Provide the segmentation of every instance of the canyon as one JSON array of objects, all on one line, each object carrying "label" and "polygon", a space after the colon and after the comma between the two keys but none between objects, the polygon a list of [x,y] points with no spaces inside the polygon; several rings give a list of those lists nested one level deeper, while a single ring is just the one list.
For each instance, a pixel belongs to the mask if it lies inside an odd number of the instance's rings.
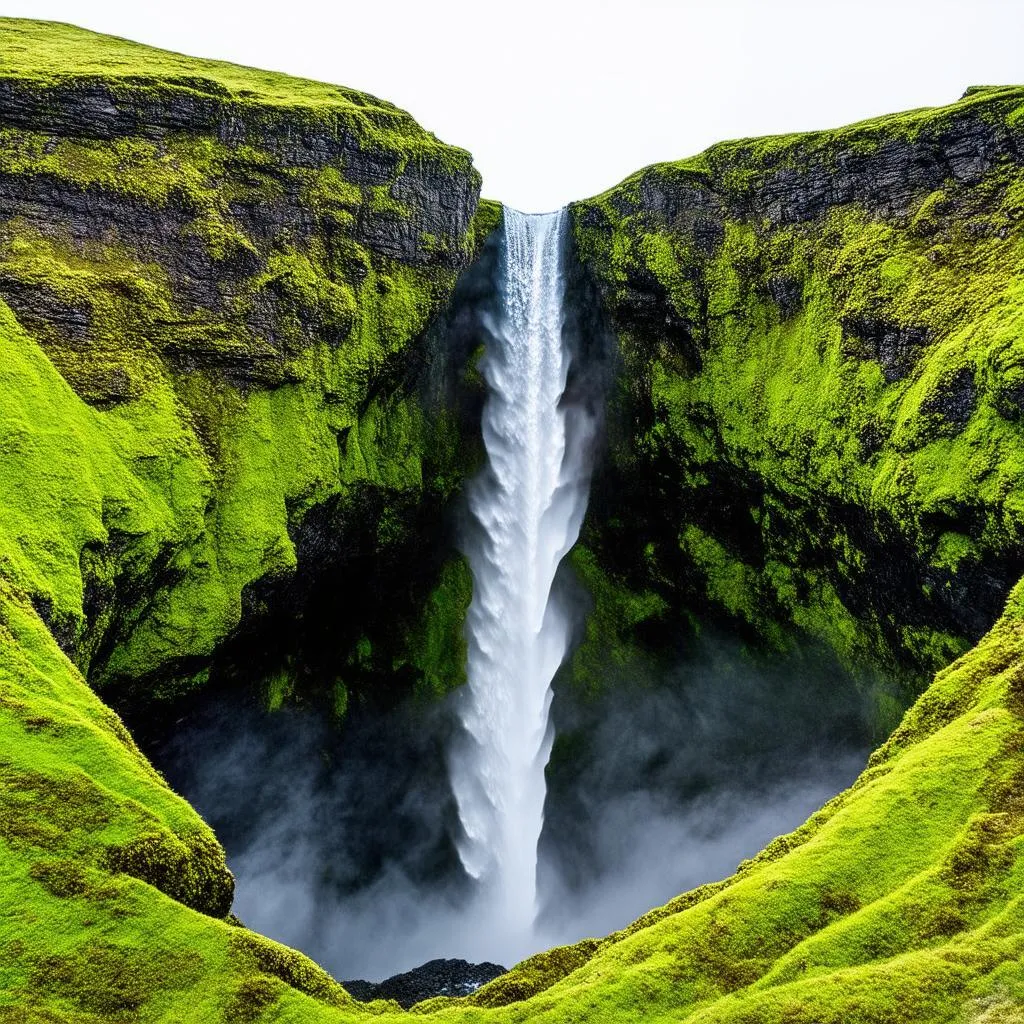
[{"label": "canyon", "polygon": [[[382,976],[437,957],[508,958],[507,970],[468,994],[417,1001],[413,1012],[442,1020],[1011,1021],[1024,1004],[1021,832],[1024,827],[1024,546],[1024,87],[977,87],[954,103],[818,133],[723,143],[694,158],[652,167],[558,214],[530,218],[485,199],[469,153],[439,141],[389,103],[348,89],[176,55],[57,24],[0,19],[0,446],[0,1021],[345,1020],[405,1015],[395,1001],[356,1002],[335,977]],[[548,339],[547,361],[526,370],[501,365],[525,337]],[[486,877],[500,881],[481,932],[463,915]],[[443,948],[424,922],[438,922],[466,948]],[[516,943],[484,948],[515,914]],[[502,305],[528,277],[526,313]],[[487,703],[502,695],[522,721]]]}]

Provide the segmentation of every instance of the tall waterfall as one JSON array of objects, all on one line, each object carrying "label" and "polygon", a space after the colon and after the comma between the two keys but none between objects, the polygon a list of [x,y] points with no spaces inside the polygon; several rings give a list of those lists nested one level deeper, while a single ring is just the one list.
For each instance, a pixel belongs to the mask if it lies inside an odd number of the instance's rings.
[{"label": "tall waterfall", "polygon": [[463,831],[459,852],[467,872],[479,882],[484,928],[496,955],[511,959],[527,952],[536,911],[537,848],[543,821],[545,772],[553,737],[549,721],[552,678],[566,655],[569,637],[567,616],[551,592],[557,566],[577,538],[586,504],[590,472],[590,423],[585,414],[562,403],[571,359],[563,334],[565,212],[530,216],[505,208],[502,309],[490,324],[481,368],[489,389],[482,422],[488,466],[470,485],[469,504],[478,528],[476,541],[466,546],[475,585],[467,620],[468,683],[459,712],[467,734],[450,755],[451,778]]}]

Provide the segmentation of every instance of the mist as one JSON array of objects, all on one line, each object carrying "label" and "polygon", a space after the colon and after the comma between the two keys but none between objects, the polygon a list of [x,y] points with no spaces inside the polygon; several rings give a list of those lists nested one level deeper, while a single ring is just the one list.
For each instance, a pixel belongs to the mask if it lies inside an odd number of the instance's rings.
[{"label": "mist", "polygon": [[241,708],[217,701],[178,726],[174,738],[154,755],[159,766],[216,830],[237,880],[234,912],[246,925],[307,953],[339,977],[377,980],[438,955],[462,956],[473,952],[471,942],[455,930],[458,915],[472,895],[453,844],[458,821],[448,782],[444,752],[449,726],[437,709],[410,706],[368,716],[357,709],[341,728],[330,723],[324,710],[305,708],[266,712],[256,706]]},{"label": "mist", "polygon": [[448,778],[445,753],[459,724],[451,702],[430,706],[412,703],[384,713],[354,709],[340,728],[314,707],[272,712],[216,700],[178,725],[175,737],[153,753],[161,769],[210,822],[224,845],[237,880],[235,912],[246,925],[304,951],[340,978],[377,981],[440,956],[511,964],[541,948],[614,931],[686,889],[724,877],[776,835],[788,832],[858,775],[870,747],[871,688],[819,654],[796,653],[770,666],[756,666],[733,640],[704,641],[699,652],[652,683],[644,667],[634,683],[585,700],[562,684],[552,710],[556,732],[537,870],[540,912],[534,933],[514,941],[494,934],[456,849],[460,825]]}]

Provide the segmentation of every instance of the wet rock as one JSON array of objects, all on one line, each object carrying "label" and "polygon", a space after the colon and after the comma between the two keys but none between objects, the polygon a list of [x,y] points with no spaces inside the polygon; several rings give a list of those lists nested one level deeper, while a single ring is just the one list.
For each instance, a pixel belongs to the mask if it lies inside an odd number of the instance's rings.
[{"label": "wet rock", "polygon": [[864,359],[871,359],[880,363],[886,382],[891,383],[904,379],[910,374],[922,351],[932,338],[930,332],[926,327],[900,325],[874,316],[846,316],[841,321],[844,338],[844,346],[848,354]]},{"label": "wet rock", "polygon": [[783,319],[788,319],[796,314],[802,305],[803,299],[803,286],[801,280],[788,276],[782,275],[771,278],[768,282],[768,289],[771,296],[778,306]]},{"label": "wet rock", "polygon": [[1003,381],[994,394],[995,404],[1000,414],[1005,418],[1012,421],[1017,421],[1024,417],[1024,379],[1018,377]]},{"label": "wet rock", "polygon": [[921,412],[927,414],[936,414],[957,430],[963,429],[972,416],[977,404],[978,393],[973,366],[967,365],[960,368],[940,381],[921,404]]},{"label": "wet rock", "polygon": [[44,284],[21,281],[0,271],[0,294],[15,313],[22,325],[38,336],[44,335],[51,329],[70,341],[84,345],[90,339],[92,312],[91,308],[80,303],[66,301]]},{"label": "wet rock", "polygon": [[475,964],[459,959],[434,959],[408,972],[393,976],[378,983],[356,980],[342,982],[345,988],[357,1001],[368,1002],[378,999],[392,999],[406,1009],[421,1001],[437,996],[460,997],[470,995],[485,984],[506,973],[506,968],[490,962]]},{"label": "wet rock", "polygon": [[625,288],[619,297],[617,316],[622,323],[628,325],[637,338],[649,344],[662,344],[682,358],[691,372],[699,370],[701,363],[700,353],[694,337],[694,325],[679,313],[671,301],[666,288],[650,270],[640,265],[630,267]]},{"label": "wet rock", "polygon": [[[154,80],[145,87],[81,81],[38,88],[0,80],[0,123],[48,137],[53,146],[63,141],[139,139],[166,155],[165,142],[181,133],[214,138],[225,147],[218,176],[205,180],[198,195],[181,187],[160,198],[55,171],[26,168],[0,173],[0,297],[44,346],[83,400],[104,407],[138,396],[122,364],[153,350],[177,372],[212,370],[242,388],[276,387],[295,379],[288,362],[314,341],[341,346],[351,333],[360,286],[377,256],[416,267],[459,271],[469,258],[463,242],[476,206],[480,180],[466,159],[406,155],[368,137],[360,113],[320,110],[308,117],[237,99],[213,82],[179,78]],[[95,264],[94,293],[73,300],[40,283],[33,264],[8,258],[17,237],[29,239],[38,251]],[[355,192],[342,220],[308,198],[309,169],[335,167]],[[375,123],[402,128],[409,116],[377,100]],[[127,315],[116,339],[109,327],[132,302],[143,308],[142,315]],[[152,303],[153,277],[165,308]],[[220,221],[210,224],[209,208],[221,210]],[[274,265],[283,252],[295,264]]]}]

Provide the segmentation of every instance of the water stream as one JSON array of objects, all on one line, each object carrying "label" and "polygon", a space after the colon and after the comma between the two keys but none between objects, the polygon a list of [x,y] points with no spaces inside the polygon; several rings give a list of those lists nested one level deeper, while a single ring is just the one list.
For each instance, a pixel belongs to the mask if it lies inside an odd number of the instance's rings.
[{"label": "water stream", "polygon": [[577,538],[586,505],[591,467],[586,425],[562,403],[572,357],[563,333],[565,285],[565,211],[532,216],[505,208],[502,261],[502,308],[489,327],[481,369],[489,389],[482,422],[488,466],[470,485],[469,502],[478,529],[467,550],[475,585],[467,620],[468,682],[459,711],[466,733],[450,754],[450,772],[463,832],[458,845],[464,868],[479,883],[481,915],[494,948],[486,952],[509,960],[529,950],[536,909],[537,846],[543,823],[545,771],[553,739],[550,726],[551,682],[568,649],[569,619],[551,589],[558,565]]}]

